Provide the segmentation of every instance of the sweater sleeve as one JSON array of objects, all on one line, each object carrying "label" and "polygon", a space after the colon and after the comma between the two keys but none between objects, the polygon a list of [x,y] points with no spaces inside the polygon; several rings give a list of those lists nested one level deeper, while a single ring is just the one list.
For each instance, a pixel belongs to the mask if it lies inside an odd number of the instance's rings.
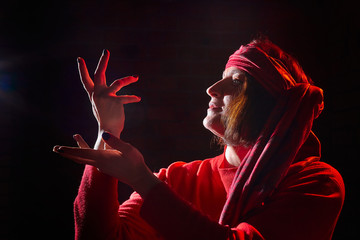
[{"label": "sweater sleeve", "polygon": [[74,205],[75,231],[75,239],[108,239],[115,236],[116,234],[115,228],[119,225],[119,219],[117,213],[119,204],[117,198],[117,180],[100,172],[93,166],[86,165],[84,171],[82,179]]},{"label": "sweater sleeve", "polygon": [[234,239],[241,240],[250,240],[263,239],[260,233],[253,227],[249,224],[245,223],[240,224],[237,228],[232,229],[227,226],[223,226],[212,220],[195,209],[187,202],[175,193],[164,183],[160,183],[154,187],[146,197],[141,209],[140,214],[148,223],[166,239],[170,239],[174,240],[178,239],[199,240],[197,239],[218,240],[230,240]]},{"label": "sweater sleeve", "polygon": [[157,239],[156,234],[153,230],[139,215],[139,209],[143,200],[137,193],[133,193],[128,201],[119,206],[117,186],[118,180],[100,172],[94,167],[87,165],[84,170],[82,179],[77,196],[74,203],[75,231],[75,240],[86,239],[112,239]]}]

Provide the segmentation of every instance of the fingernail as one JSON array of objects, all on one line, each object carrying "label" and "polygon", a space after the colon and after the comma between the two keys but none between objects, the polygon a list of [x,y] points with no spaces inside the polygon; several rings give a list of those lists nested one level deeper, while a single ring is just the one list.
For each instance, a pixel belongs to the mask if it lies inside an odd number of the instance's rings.
[{"label": "fingernail", "polygon": [[78,57],[77,60],[78,64],[80,62],[81,58],[82,57]]},{"label": "fingernail", "polygon": [[103,132],[102,137],[104,140],[108,140],[111,136],[108,132]]},{"label": "fingernail", "polygon": [[54,146],[53,151],[59,153],[63,153],[64,152],[63,149],[61,149],[59,145],[55,145],[57,146]]}]

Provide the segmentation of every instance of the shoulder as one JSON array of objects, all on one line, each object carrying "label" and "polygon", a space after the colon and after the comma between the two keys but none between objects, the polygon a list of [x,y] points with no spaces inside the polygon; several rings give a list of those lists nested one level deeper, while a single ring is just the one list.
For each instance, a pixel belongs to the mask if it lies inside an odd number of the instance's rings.
[{"label": "shoulder", "polygon": [[319,161],[309,158],[308,160],[296,163],[291,166],[286,176],[282,182],[279,187],[284,191],[322,197],[323,199],[335,201],[340,205],[342,205],[344,200],[345,194],[345,188],[344,183],[342,177],[338,171],[327,163]]},{"label": "shoulder", "polygon": [[247,221],[258,229],[265,238],[280,239],[330,239],[343,205],[345,192],[342,178],[338,171],[328,164],[318,161],[314,158],[310,158],[303,161],[295,163],[291,166],[287,174],[273,194],[265,203],[262,207],[254,211],[253,215]]}]

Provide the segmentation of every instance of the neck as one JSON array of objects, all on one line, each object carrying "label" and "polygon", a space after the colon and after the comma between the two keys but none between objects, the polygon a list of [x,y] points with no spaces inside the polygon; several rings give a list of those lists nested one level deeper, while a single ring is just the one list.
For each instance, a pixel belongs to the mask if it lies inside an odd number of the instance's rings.
[{"label": "neck", "polygon": [[225,152],[225,157],[228,163],[231,165],[236,167],[239,166],[242,160],[245,156],[247,153],[249,149],[249,147],[245,147],[241,145],[237,146],[231,146],[227,145]]}]

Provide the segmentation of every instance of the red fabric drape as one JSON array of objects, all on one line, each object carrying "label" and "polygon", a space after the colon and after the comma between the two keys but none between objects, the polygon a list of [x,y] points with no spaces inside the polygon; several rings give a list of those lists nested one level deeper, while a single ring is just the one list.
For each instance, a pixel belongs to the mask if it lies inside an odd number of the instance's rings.
[{"label": "red fabric drape", "polygon": [[246,218],[247,213],[264,202],[273,192],[287,172],[298,151],[310,133],[313,121],[320,113],[323,108],[323,93],[321,89],[306,82],[297,83],[292,77],[285,67],[281,63],[281,61],[270,56],[256,46],[250,44],[246,46],[242,46],[230,57],[226,67],[236,67],[246,72],[252,76],[271,94],[278,100],[259,137],[240,164],[230,189],[230,194],[223,209],[219,222],[233,227]]}]

